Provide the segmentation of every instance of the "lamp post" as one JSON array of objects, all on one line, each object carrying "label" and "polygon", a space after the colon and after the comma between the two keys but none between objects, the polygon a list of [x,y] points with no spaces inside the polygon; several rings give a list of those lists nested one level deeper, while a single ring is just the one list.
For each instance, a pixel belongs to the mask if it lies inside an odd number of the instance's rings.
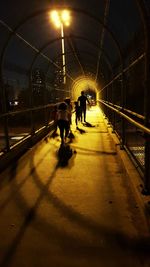
[{"label": "lamp post", "polygon": [[66,70],[65,53],[65,49],[64,32],[64,26],[69,26],[70,24],[70,14],[68,10],[58,10],[60,11],[53,10],[50,14],[52,22],[54,23],[57,28],[60,28],[61,32],[61,41],[62,57],[62,61],[63,77],[63,83],[65,86],[66,82]]}]

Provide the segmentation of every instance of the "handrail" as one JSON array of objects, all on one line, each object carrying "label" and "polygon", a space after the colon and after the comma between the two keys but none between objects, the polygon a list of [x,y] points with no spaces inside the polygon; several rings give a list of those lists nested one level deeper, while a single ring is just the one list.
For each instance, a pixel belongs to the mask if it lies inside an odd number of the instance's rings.
[{"label": "handrail", "polygon": [[[125,108],[123,108],[123,110],[138,118],[144,120],[145,118],[146,117],[142,115],[137,113]],[[107,101],[102,100],[104,101],[104,102],[113,106],[114,107],[118,108],[118,109],[122,110],[122,107],[120,106]]]},{"label": "handrail", "polygon": [[102,100],[98,100],[98,101],[106,106],[117,113],[121,116],[127,120],[132,124],[139,128],[146,133],[150,135],[150,129],[147,127],[141,124],[133,119],[132,119],[128,116],[122,112],[117,109],[106,103],[104,103],[106,102]]},{"label": "handrail", "polygon": [[2,114],[0,114],[0,119],[7,116],[15,115],[28,112],[38,110],[47,108],[55,106],[57,104],[46,104],[48,105],[44,105],[32,108],[25,109],[21,110],[13,111]]}]

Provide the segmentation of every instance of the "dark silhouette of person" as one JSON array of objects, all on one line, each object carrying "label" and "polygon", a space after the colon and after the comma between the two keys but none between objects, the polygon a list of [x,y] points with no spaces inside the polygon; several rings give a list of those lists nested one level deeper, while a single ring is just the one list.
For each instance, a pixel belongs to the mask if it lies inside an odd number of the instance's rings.
[{"label": "dark silhouette of person", "polygon": [[64,102],[67,104],[67,109],[70,115],[70,120],[69,121],[71,126],[72,122],[72,111],[73,107],[72,109],[71,99],[69,98],[65,98]]},{"label": "dark silhouette of person", "polygon": [[67,104],[64,102],[63,102],[58,106],[57,117],[57,124],[59,128],[60,132],[61,144],[62,146],[65,142],[67,137],[68,137],[70,125],[70,113],[67,108],[68,108]]},{"label": "dark silhouette of person", "polygon": [[86,122],[86,103],[87,101],[89,105],[90,103],[88,99],[84,94],[84,91],[81,91],[81,94],[78,98],[78,102],[80,107],[81,113],[81,123],[83,120],[83,116],[84,118],[84,122]]},{"label": "dark silhouette of person", "polygon": [[81,119],[81,111],[80,107],[78,103],[78,101],[76,101],[74,102],[75,106],[75,111],[74,109],[75,115],[75,119],[76,127],[78,127],[78,121],[82,120]]}]

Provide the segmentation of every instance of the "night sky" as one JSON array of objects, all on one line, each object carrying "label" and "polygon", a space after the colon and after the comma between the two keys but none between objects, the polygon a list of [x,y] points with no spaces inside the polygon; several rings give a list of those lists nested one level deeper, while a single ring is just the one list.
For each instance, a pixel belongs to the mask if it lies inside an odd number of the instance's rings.
[{"label": "night sky", "polygon": [[[26,74],[29,69],[36,52],[24,43],[27,41],[31,45],[38,49],[40,49],[46,44],[51,41],[53,42],[46,46],[43,52],[53,61],[60,54],[61,44],[61,40],[52,41],[60,37],[60,31],[56,30],[49,20],[48,11],[52,9],[56,6],[66,6],[71,9],[72,22],[69,28],[65,30],[65,36],[73,36],[70,43],[68,38],[65,42],[66,53],[72,53],[72,60],[69,56],[66,60],[69,74],[72,75],[71,71],[72,69],[74,74],[79,68],[79,62],[85,70],[88,69],[95,75],[96,71],[97,62],[100,52],[99,48],[101,47],[102,51],[100,59],[100,67],[103,72],[108,72],[105,58],[107,57],[109,64],[113,66],[118,59],[119,55],[114,41],[111,35],[111,33],[120,46],[123,51],[138,32],[142,30],[142,23],[137,5],[135,0],[127,0],[123,1],[117,0],[113,1],[97,0],[90,1],[82,0],[65,1],[31,0],[24,1],[12,0],[2,0],[0,5],[1,33],[1,42],[0,47],[1,51],[11,32],[1,23],[6,23],[9,28],[14,29],[23,20],[29,16],[33,17],[20,27],[19,27],[17,31],[24,40],[23,42],[16,37],[11,38],[11,39],[5,53],[4,62],[4,66],[13,65],[22,68]],[[48,64],[42,57],[38,57],[34,66],[39,66],[43,68],[44,72],[47,68]],[[106,6],[109,1],[106,23],[107,28],[104,32],[103,39],[102,38],[103,25],[97,21],[101,20],[103,23]],[[92,50],[95,56],[94,59],[88,58],[88,52],[91,54]],[[6,66],[6,73],[4,70],[4,74],[6,77],[8,71]],[[31,16],[36,12],[40,13],[36,16]],[[70,45],[73,44],[73,50]],[[82,53],[82,51],[86,51],[87,53]],[[15,75],[10,73],[9,69],[9,75]]]}]

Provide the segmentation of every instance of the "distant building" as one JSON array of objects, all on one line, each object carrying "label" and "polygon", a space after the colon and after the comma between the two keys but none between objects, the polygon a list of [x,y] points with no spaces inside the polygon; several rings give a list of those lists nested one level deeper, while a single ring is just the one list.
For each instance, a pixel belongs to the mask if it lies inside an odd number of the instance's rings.
[{"label": "distant building", "polygon": [[34,69],[32,73],[32,83],[33,99],[33,105],[40,105],[44,104],[44,97],[46,88],[45,83],[45,75],[43,71],[37,68],[38,69]]},{"label": "distant building", "polygon": [[60,100],[59,99],[61,98],[61,92],[62,94],[61,90],[63,89],[63,70],[60,68],[58,67],[62,65],[62,62],[57,61],[56,64],[59,66],[55,68],[54,75],[54,87],[56,99],[56,102]]},{"label": "distant building", "polygon": [[40,93],[41,91],[45,86],[45,76],[44,72],[43,72],[39,69],[35,69],[34,71],[33,69],[32,76],[32,85],[33,91],[37,91],[36,92]]}]

